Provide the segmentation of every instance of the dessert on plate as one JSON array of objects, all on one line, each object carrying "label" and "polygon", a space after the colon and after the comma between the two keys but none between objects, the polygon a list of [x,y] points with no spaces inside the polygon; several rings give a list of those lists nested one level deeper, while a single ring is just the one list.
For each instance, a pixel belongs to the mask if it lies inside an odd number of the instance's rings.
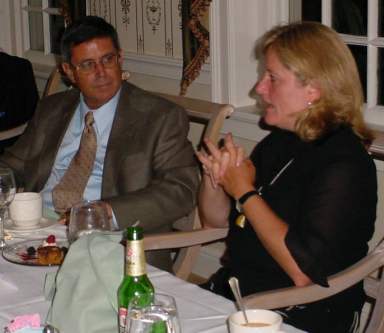
[{"label": "dessert on plate", "polygon": [[63,261],[65,255],[67,251],[67,247],[59,247],[56,242],[56,237],[53,235],[49,235],[42,243],[42,244],[36,247],[32,246],[28,247],[25,252],[20,253],[20,257],[25,261],[30,260],[35,260],[37,264],[42,265],[60,265]]}]

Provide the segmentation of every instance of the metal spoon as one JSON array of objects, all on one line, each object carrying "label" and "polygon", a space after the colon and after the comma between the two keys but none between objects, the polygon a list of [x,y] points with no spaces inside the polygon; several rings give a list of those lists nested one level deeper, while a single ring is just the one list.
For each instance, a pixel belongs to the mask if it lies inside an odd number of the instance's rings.
[{"label": "metal spoon", "polygon": [[228,281],[232,292],[235,298],[237,304],[239,308],[242,312],[245,320],[245,324],[248,324],[249,322],[245,309],[242,299],[238,279],[235,277],[231,277]]}]

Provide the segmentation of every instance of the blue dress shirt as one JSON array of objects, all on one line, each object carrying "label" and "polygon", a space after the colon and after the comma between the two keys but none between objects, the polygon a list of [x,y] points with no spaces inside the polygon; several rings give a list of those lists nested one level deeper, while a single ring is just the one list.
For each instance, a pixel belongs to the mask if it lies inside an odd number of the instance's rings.
[{"label": "blue dress shirt", "polygon": [[102,177],[104,161],[107,145],[116,109],[120,94],[120,89],[112,99],[98,109],[90,110],[85,102],[82,93],[80,97],[80,102],[76,110],[70,123],[57,153],[51,173],[41,193],[43,197],[44,207],[54,210],[52,199],[52,190],[57,183],[61,180],[71,161],[78,149],[80,142],[81,136],[85,123],[84,119],[85,115],[88,111],[93,111],[95,123],[94,123],[97,139],[97,148],[94,166],[86,187],[84,193],[84,200],[99,200],[101,196]]}]

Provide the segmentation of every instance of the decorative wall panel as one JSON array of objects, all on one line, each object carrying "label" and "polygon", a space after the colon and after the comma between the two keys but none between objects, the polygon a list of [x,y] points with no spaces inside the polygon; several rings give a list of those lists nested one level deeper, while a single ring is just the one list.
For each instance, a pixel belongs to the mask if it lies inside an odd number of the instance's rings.
[{"label": "decorative wall panel", "polygon": [[88,0],[87,4],[88,14],[100,16],[104,18],[115,26],[118,32],[123,52],[143,55],[164,57],[178,59],[182,59],[181,20],[181,0]]},{"label": "decorative wall panel", "polygon": [[88,0],[88,4],[87,8],[90,15],[95,15],[99,16],[103,18],[107,21],[113,24],[115,24],[116,21],[115,16],[115,11],[116,1],[118,0]]}]

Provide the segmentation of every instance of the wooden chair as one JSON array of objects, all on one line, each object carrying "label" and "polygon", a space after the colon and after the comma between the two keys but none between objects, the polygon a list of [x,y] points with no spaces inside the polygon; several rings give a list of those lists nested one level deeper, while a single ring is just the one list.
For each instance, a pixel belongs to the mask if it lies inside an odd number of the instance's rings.
[{"label": "wooden chair", "polygon": [[[295,287],[285,288],[264,292],[258,293],[245,297],[244,301],[247,308],[257,308],[272,309],[314,302],[336,294],[363,280],[365,291],[370,300],[374,300],[373,308],[369,316],[364,332],[367,333],[384,333],[384,278],[381,270],[384,265],[384,240],[378,246],[365,257],[355,264],[340,272],[328,278],[329,288],[322,287],[318,285],[311,285],[304,287]],[[372,275],[375,270],[377,274]]]},{"label": "wooden chair", "polygon": [[43,92],[42,97],[45,97],[51,95],[60,91],[60,86],[62,82],[62,75],[60,70],[58,66],[55,66],[50,74],[46,83],[45,88]]},{"label": "wooden chair", "polygon": [[22,134],[27,126],[27,123],[25,123],[10,129],[8,130],[6,130],[0,131],[0,141],[7,140],[13,138]]},{"label": "wooden chair", "polygon": [[[384,333],[384,278],[380,271],[384,265],[384,240],[378,246],[365,257],[355,264],[348,268],[328,278],[329,288],[322,287],[314,284],[304,287],[290,287],[252,294],[243,298],[246,308],[253,308],[272,309],[314,302],[336,294],[363,280],[365,290],[370,300],[374,300],[373,309],[368,318],[364,331],[366,333]],[[200,245],[225,238],[228,228],[214,229],[201,229],[188,232],[176,232],[160,234],[147,235],[144,240],[145,250],[156,250]],[[376,277],[371,274],[378,270]]]},{"label": "wooden chair", "polygon": [[[205,124],[206,126],[201,137],[208,137],[212,142],[217,143],[220,137],[220,132],[226,118],[230,117],[234,110],[233,106],[228,104],[221,104],[180,96],[156,93],[156,94],[173,102],[181,106],[186,110],[191,122],[195,122]],[[201,244],[195,244],[197,245],[182,247],[178,252],[173,267],[175,275],[186,280],[190,275],[197,259],[201,248]],[[197,208],[190,215],[175,222],[173,226],[175,230],[182,231],[188,231],[202,228]]]}]

